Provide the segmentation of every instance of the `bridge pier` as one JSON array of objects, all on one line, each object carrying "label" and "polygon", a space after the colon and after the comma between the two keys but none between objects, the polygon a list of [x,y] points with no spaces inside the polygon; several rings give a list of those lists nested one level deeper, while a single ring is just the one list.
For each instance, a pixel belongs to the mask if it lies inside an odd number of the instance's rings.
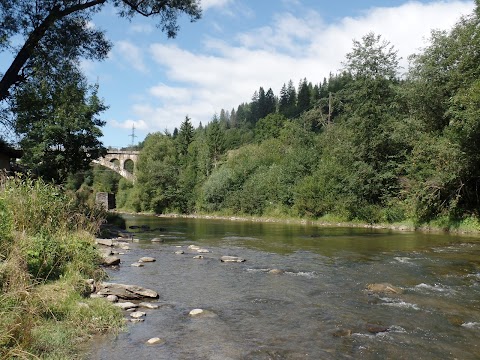
[{"label": "bridge pier", "polygon": [[105,210],[108,210],[116,208],[115,198],[115,194],[111,193],[103,192],[97,192],[96,195],[95,199],[95,203],[102,206]]}]

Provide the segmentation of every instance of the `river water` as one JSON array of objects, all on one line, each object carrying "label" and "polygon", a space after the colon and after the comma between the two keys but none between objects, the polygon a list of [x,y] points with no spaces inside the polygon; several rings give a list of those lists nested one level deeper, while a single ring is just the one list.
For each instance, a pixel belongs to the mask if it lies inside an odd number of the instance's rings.
[{"label": "river water", "polygon": [[[126,216],[127,226],[147,226],[153,230],[144,231],[132,230],[140,241],[128,245],[132,248],[122,255],[122,263],[118,270],[109,270],[110,281],[140,285],[155,290],[160,294],[159,309],[148,310],[144,322],[129,324],[125,332],[93,341],[88,355],[89,359],[110,359],[121,360],[144,359],[191,360],[266,359],[480,359],[480,238],[475,237],[402,232],[359,228],[334,228],[287,224],[139,216]],[[402,293],[371,293],[365,289],[371,283],[389,283]],[[129,266],[143,256],[154,256],[157,261],[138,268]],[[219,260],[222,255],[232,255],[247,259],[242,263],[223,263]],[[197,251],[188,249],[188,245],[197,245],[210,251],[201,259],[194,259]],[[197,308],[204,309],[207,316],[191,317],[188,312]],[[160,337],[163,343],[156,345],[145,345],[151,337]],[[154,237],[162,237],[163,243],[150,242]],[[270,274],[271,269],[283,270],[281,274]],[[182,249],[185,254],[174,254]]]}]

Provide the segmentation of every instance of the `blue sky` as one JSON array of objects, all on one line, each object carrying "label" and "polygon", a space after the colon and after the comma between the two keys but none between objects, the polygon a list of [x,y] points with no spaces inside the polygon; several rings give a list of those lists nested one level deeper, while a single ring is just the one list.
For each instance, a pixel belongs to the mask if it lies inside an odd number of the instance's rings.
[{"label": "blue sky", "polygon": [[107,60],[100,62],[83,62],[82,66],[91,81],[99,83],[101,96],[110,107],[101,117],[107,121],[103,139],[105,146],[126,146],[131,144],[131,128],[135,124],[136,142],[143,140],[149,132],[169,130],[179,126],[187,114],[195,125],[208,123],[223,108],[228,110],[250,100],[253,92],[261,86],[272,89],[277,96],[282,85],[292,79],[295,85],[305,77],[314,84],[322,81],[329,73],[339,70],[347,52],[351,50],[353,39],[359,39],[369,31],[373,31],[392,43],[403,59],[401,63],[406,70],[408,64],[407,57],[426,45],[431,29],[449,29],[463,15],[470,14],[474,7],[474,1],[460,1],[342,0],[330,1],[308,0],[202,0],[203,18],[193,24],[182,18],[180,31],[176,39],[168,39],[155,25],[153,19],[136,19],[131,22],[117,17],[112,9],[106,8],[94,18],[92,25],[106,31],[114,46]]}]

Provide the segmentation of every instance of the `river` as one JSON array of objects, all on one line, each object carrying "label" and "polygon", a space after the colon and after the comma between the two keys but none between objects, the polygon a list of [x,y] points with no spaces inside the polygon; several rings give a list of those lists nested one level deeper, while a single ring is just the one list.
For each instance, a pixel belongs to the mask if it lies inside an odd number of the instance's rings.
[{"label": "river", "polygon": [[[480,237],[404,232],[359,228],[333,228],[308,225],[177,218],[161,218],[150,216],[125,216],[127,226],[149,226],[147,231],[132,230],[140,241],[130,244],[131,249],[121,256],[122,263],[118,270],[109,270],[110,281],[140,285],[155,290],[160,294],[159,309],[148,310],[144,322],[128,324],[126,331],[117,336],[100,338],[91,343],[87,358],[121,360],[144,359],[188,360],[271,359],[480,359]],[[402,293],[373,293],[366,290],[366,286],[373,283],[390,283]],[[157,261],[138,268],[129,266],[143,256],[154,256]],[[239,256],[247,260],[241,263],[223,263],[218,259],[225,255]],[[209,250],[202,259],[195,259],[196,251],[187,248],[191,244]],[[189,312],[196,308],[204,309],[208,316],[190,317]],[[157,336],[163,340],[160,345],[146,345],[146,340]],[[154,237],[162,237],[163,243],[150,242]],[[282,270],[280,274],[269,273],[272,268]]]}]

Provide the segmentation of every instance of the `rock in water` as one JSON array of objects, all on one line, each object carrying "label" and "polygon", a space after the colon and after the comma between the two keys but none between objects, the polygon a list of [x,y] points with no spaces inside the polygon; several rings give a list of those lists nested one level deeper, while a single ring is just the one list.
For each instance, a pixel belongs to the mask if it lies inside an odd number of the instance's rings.
[{"label": "rock in water", "polygon": [[352,332],[350,329],[339,329],[332,333],[332,335],[335,337],[344,337],[349,336],[353,333]]},{"label": "rock in water", "polygon": [[120,309],[126,310],[130,309],[134,309],[138,307],[137,305],[131,302],[118,302],[113,305],[122,308]]},{"label": "rock in water", "polygon": [[160,238],[154,238],[150,241],[153,242],[164,242],[164,239]]},{"label": "rock in water", "polygon": [[115,295],[123,299],[132,300],[146,298],[155,298],[155,299],[159,297],[158,293],[153,290],[134,285],[130,285],[104,282],[99,285],[97,293],[101,295]]},{"label": "rock in water", "polygon": [[131,318],[137,318],[135,319],[141,318],[147,315],[145,314],[147,313],[140,311],[134,311],[136,312],[132,312],[130,315]]},{"label": "rock in water", "polygon": [[141,302],[137,305],[139,305],[139,307],[151,309],[158,309],[159,307],[159,305],[146,302]]},{"label": "rock in water", "polygon": [[109,246],[110,247],[114,246],[114,243],[112,239],[103,239],[97,238],[95,241],[97,245]]},{"label": "rock in water", "polygon": [[194,309],[189,312],[190,317],[191,316],[197,316],[203,314],[204,310],[202,309]]},{"label": "rock in water", "polygon": [[278,274],[283,274],[284,272],[283,270],[279,269],[272,269],[268,271],[269,274],[280,275]]},{"label": "rock in water", "polygon": [[368,332],[376,334],[378,333],[385,332],[389,331],[390,330],[386,327],[380,325],[372,324],[367,324],[366,328]]},{"label": "rock in water", "polygon": [[156,260],[155,258],[151,257],[143,257],[138,260],[139,263],[146,262],[155,262]]},{"label": "rock in water", "polygon": [[104,256],[103,259],[103,265],[108,266],[112,266],[120,264],[120,258],[119,258],[115,256]]},{"label": "rock in water", "polygon": [[148,345],[162,344],[166,342],[165,341],[157,337],[156,337],[149,339],[147,342]]},{"label": "rock in water", "polygon": [[242,258],[235,256],[222,256],[220,260],[223,262],[245,262],[246,260]]},{"label": "rock in water", "polygon": [[376,283],[374,284],[368,284],[366,288],[367,288],[367,290],[373,293],[389,293],[400,294],[404,291],[400,288],[396,287],[391,284],[387,283]]},{"label": "rock in water", "polygon": [[143,267],[144,265],[143,263],[135,262],[137,263],[132,263],[131,266],[134,267]]}]

